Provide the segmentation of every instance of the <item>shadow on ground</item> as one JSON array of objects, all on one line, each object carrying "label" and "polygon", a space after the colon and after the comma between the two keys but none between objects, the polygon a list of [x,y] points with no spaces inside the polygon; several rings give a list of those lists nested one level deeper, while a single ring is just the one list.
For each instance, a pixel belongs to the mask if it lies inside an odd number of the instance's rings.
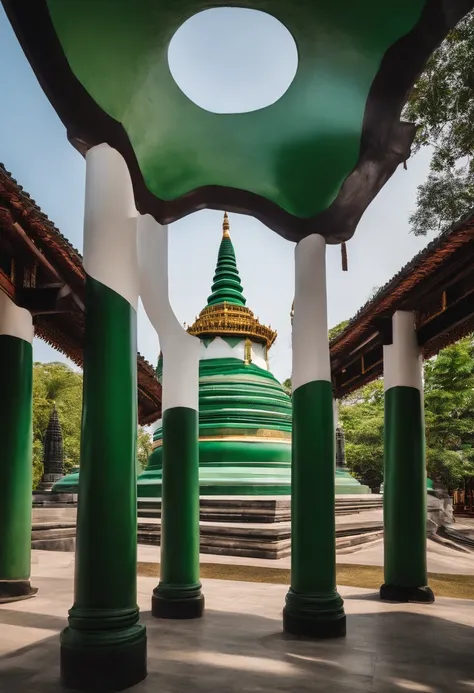
[{"label": "shadow on ground", "polygon": [[[142,612],[142,621],[147,625],[149,644],[148,650],[149,672],[148,679],[131,690],[140,693],[169,693],[191,691],[198,693],[287,692],[303,693],[317,691],[328,693],[359,691],[378,693],[417,691],[424,693],[467,693],[474,690],[474,629],[431,615],[401,612],[356,614],[348,617],[348,636],[344,639],[328,641],[313,641],[282,635],[280,621],[252,614],[208,610],[203,619],[194,621],[160,621],[152,618],[150,612]],[[41,641],[0,658],[0,693],[57,693],[63,690],[59,683],[59,638],[49,636]],[[0,624],[37,628],[41,618],[45,628],[61,629],[64,619],[0,608]]]}]

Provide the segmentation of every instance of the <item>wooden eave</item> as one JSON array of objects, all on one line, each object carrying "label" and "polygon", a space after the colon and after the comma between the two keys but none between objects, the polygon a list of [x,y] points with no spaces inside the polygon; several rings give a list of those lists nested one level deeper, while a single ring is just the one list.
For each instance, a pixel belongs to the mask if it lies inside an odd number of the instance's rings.
[{"label": "wooden eave", "polygon": [[[43,306],[36,312],[32,310],[36,336],[42,339],[81,367],[84,341],[84,312],[85,278],[81,255],[60,232],[4,167],[0,163],[0,247],[6,248],[14,260],[24,260],[38,269],[42,282],[34,289],[24,289],[16,278],[0,270],[0,289],[6,292],[15,302],[22,303],[24,291],[30,291],[29,299],[34,301],[36,294],[48,294],[52,287],[61,287],[65,295],[59,307],[53,305],[50,311]],[[161,415],[161,386],[158,381],[153,366],[138,353],[137,357],[139,422],[143,425],[156,421]]]},{"label": "wooden eave", "polygon": [[383,344],[391,343],[391,317],[396,310],[411,310],[415,312],[418,339],[424,358],[429,358],[445,347],[474,331],[474,210],[440,235],[418,254],[365,304],[342,332],[330,344],[332,376],[336,397],[343,397],[383,374]]}]

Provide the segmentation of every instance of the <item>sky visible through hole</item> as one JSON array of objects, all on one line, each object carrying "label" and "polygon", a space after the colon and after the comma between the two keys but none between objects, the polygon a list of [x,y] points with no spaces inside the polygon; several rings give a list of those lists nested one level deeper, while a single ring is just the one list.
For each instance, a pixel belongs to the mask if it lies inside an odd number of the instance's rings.
[{"label": "sky visible through hole", "polygon": [[257,110],[276,102],[287,90],[294,78],[298,64],[298,55],[295,42],[291,34],[281,22],[269,14],[252,9],[223,7],[206,10],[195,15],[182,24],[171,40],[168,53],[168,61],[173,78],[188,98],[203,109],[216,113],[242,113]]}]

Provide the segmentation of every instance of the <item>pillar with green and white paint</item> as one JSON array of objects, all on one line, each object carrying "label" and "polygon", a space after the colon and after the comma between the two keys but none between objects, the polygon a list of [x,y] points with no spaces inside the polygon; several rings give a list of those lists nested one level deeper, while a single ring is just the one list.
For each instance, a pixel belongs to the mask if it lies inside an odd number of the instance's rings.
[{"label": "pillar with green and white paint", "polygon": [[198,385],[200,341],[186,332],[179,323],[170,305],[168,285],[168,227],[159,225],[149,214],[138,219],[138,250],[140,273],[140,295],[146,312],[158,334],[163,355],[163,451],[160,580],[152,596],[152,614],[160,618],[197,618],[203,615],[204,603],[199,576],[199,467],[198,444]]},{"label": "pillar with green and white paint", "polygon": [[139,622],[136,582],[137,568],[136,451],[137,416],[136,345],[136,316],[139,286],[136,244],[136,211],[128,168],[120,154],[104,143],[89,150],[86,156],[86,190],[84,232],[84,268],[86,272],[86,313],[84,359],[84,382],[79,492],[77,521],[74,605],[69,612],[69,626],[61,633],[61,679],[66,686],[85,690],[121,690],[142,681],[146,675],[146,629]]},{"label": "pillar with green and white paint", "polygon": [[426,533],[426,478],[422,370],[422,357],[418,346],[413,312],[397,311],[392,318],[392,343],[384,347],[385,426],[384,431],[384,582],[380,590],[381,599],[405,602],[409,601],[434,602],[434,594],[427,584]]},{"label": "pillar with green and white paint", "polygon": [[0,291],[0,389],[3,405],[0,420],[0,464],[2,481],[0,487],[0,604],[32,597],[38,591],[30,585],[31,534],[32,450],[32,353],[33,327],[31,314],[26,310],[18,307],[4,292]]},{"label": "pillar with green and white paint", "polygon": [[293,360],[292,371],[293,427],[292,433],[291,568],[291,586],[287,595],[283,618],[284,630],[294,634],[323,638],[345,636],[346,622],[342,599],[336,590],[335,549],[335,443],[333,401],[330,368],[327,316],[325,254],[326,249],[324,237],[312,234],[299,242],[295,251],[295,292],[292,343]]}]

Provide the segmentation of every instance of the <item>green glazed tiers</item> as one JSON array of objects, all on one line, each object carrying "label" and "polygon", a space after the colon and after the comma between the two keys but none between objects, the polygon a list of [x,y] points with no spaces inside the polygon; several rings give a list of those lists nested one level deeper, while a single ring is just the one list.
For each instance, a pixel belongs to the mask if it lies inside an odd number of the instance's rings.
[{"label": "green glazed tiers", "polygon": [[[291,400],[280,384],[271,373],[251,363],[247,363],[237,358],[201,359],[199,378],[199,431],[200,495],[273,495],[290,493],[291,453]],[[154,449],[145,472],[138,479],[138,497],[153,497],[161,495],[162,454],[162,428],[160,422],[154,434]]]}]

